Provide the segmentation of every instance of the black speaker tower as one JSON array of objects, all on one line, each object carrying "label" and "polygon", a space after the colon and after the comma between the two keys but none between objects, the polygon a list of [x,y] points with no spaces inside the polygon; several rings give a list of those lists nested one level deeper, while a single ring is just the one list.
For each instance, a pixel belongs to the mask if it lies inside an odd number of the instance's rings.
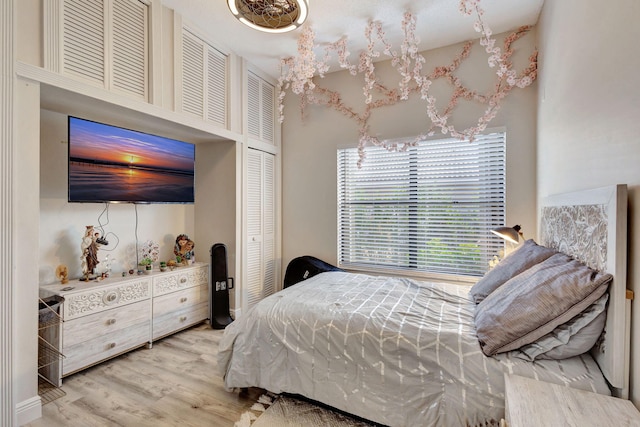
[{"label": "black speaker tower", "polygon": [[226,246],[221,243],[217,243],[212,246],[210,251],[211,257],[211,303],[210,322],[213,329],[223,329],[234,320],[230,317],[229,307],[229,289],[234,288],[233,278],[228,277],[227,266],[227,253]]}]

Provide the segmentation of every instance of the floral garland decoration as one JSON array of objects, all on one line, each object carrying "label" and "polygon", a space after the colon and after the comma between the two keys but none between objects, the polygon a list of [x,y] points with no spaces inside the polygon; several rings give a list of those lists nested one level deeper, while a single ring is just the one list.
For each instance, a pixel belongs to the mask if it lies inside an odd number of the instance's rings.
[{"label": "floral garland decoration", "polygon": [[[502,100],[516,87],[524,88],[532,84],[537,76],[537,49],[529,56],[529,65],[519,73],[513,69],[511,58],[514,52],[512,44],[530,30],[531,26],[523,26],[505,38],[502,49],[497,46],[491,30],[482,19],[484,12],[479,6],[480,0],[460,0],[459,9],[463,14],[470,15],[475,12],[476,18],[474,29],[481,34],[480,43],[488,55],[488,65],[496,70],[497,81],[490,92],[482,94],[466,87],[454,73],[470,54],[473,42],[465,43],[461,51],[448,66],[438,66],[428,75],[423,75],[423,65],[427,62],[418,50],[419,39],[415,36],[416,20],[412,13],[406,11],[402,24],[404,38],[399,55],[387,41],[380,22],[370,22],[364,31],[368,42],[366,51],[360,53],[357,66],[348,61],[349,54],[345,37],[325,47],[322,59],[318,60],[314,52],[314,31],[308,27],[304,29],[298,41],[298,56],[281,59],[280,77],[278,83],[278,102],[280,122],[284,120],[284,99],[286,90],[290,89],[295,94],[301,96],[301,112],[303,116],[307,104],[323,105],[333,109],[356,121],[359,126],[359,166],[365,158],[365,147],[369,145],[383,147],[390,151],[405,150],[427,136],[432,136],[437,129],[458,139],[473,141],[476,135],[485,130],[500,108]],[[432,124],[426,132],[413,140],[399,144],[381,140],[369,134],[369,119],[373,110],[408,100],[411,93],[418,93],[427,104],[426,113]],[[360,113],[344,103],[339,93],[316,85],[313,79],[316,74],[322,79],[329,70],[328,62],[332,53],[336,53],[340,67],[349,71],[352,76],[363,73],[365,106],[364,112]],[[460,99],[473,101],[487,106],[475,125],[465,129],[459,130],[448,122]],[[384,46],[382,53],[391,58],[391,63],[400,75],[399,88],[390,89],[383,85],[376,76],[374,60],[382,54],[374,48],[377,40]],[[440,78],[446,79],[454,89],[447,105],[441,113],[436,106],[436,98],[429,92],[433,81]],[[374,91],[379,95],[377,100],[372,99]]]}]

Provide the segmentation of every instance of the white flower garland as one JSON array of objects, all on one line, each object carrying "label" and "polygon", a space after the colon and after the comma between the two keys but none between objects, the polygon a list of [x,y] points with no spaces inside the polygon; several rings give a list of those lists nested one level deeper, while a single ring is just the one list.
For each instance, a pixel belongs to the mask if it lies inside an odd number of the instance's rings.
[{"label": "white flower garland", "polygon": [[[461,0],[459,6],[460,12],[469,15],[475,12],[477,18],[473,28],[481,34],[480,43],[488,54],[488,65],[496,70],[497,82],[491,92],[485,94],[466,88],[454,73],[470,52],[473,42],[466,42],[462,51],[448,66],[437,67],[428,75],[423,75],[423,66],[427,60],[418,52],[419,39],[415,36],[416,20],[412,13],[406,11],[402,24],[404,38],[399,55],[387,41],[380,22],[370,22],[364,31],[368,42],[367,50],[360,52],[358,66],[353,65],[348,61],[349,53],[345,37],[325,47],[323,58],[317,61],[315,53],[314,32],[308,27],[304,29],[298,41],[298,56],[282,59],[281,64],[281,73],[278,84],[279,94],[278,98],[280,121],[284,120],[283,105],[286,89],[301,96],[301,111],[304,117],[304,109],[307,104],[323,105],[337,110],[358,123],[360,136],[358,148],[361,162],[366,158],[364,148],[368,145],[383,147],[390,151],[405,150],[427,136],[433,135],[436,129],[455,138],[473,140],[476,135],[482,132],[496,115],[503,100],[514,87],[524,88],[532,84],[537,76],[537,49],[530,55],[528,67],[519,73],[514,70],[510,59],[513,54],[512,44],[529,31],[530,27],[521,27],[504,40],[504,50],[497,46],[491,30],[482,20],[483,10],[479,7],[480,0]],[[370,135],[368,121],[374,109],[407,100],[412,92],[418,92],[427,105],[426,114],[432,123],[427,131],[414,140],[397,145]],[[363,90],[365,109],[361,115],[343,102],[339,93],[319,86],[313,80],[315,75],[321,78],[329,71],[328,62],[332,53],[336,53],[340,67],[349,71],[351,75],[363,74],[364,80]],[[460,130],[447,123],[460,99],[471,100],[487,106],[475,126]],[[375,72],[374,60],[382,54],[374,48],[377,40],[384,46],[382,53],[390,57],[392,65],[400,74],[399,89],[389,89],[380,83]],[[445,78],[454,88],[452,97],[442,112],[438,111],[436,98],[430,92],[432,81],[438,78]],[[380,99],[373,100],[374,90],[381,95]]]}]

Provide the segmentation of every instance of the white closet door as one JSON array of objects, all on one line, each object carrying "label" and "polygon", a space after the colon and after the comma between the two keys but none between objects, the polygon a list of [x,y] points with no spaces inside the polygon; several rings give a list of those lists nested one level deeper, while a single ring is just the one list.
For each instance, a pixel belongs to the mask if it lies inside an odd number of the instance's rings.
[{"label": "white closet door", "polygon": [[[143,100],[148,100],[149,76],[149,55],[150,7],[148,2],[137,0],[64,0],[61,19],[62,61],[62,74]],[[45,53],[47,63],[56,60],[51,57],[51,53]],[[57,34],[46,34],[49,39],[57,40]]]},{"label": "white closet door", "polygon": [[182,110],[199,117],[204,117],[204,89],[205,85],[204,68],[205,46],[196,36],[185,30],[183,33],[182,62]]},{"label": "white closet door", "polygon": [[217,50],[197,35],[183,27],[182,40],[182,75],[181,88],[182,110],[206,120],[227,128],[227,79],[228,56]]},{"label": "white closet door", "polygon": [[142,99],[148,99],[148,94],[149,34],[149,6],[139,1],[123,0],[113,0],[113,28],[111,53],[112,57],[112,88],[136,95]]},{"label": "white closet door", "polygon": [[275,157],[273,154],[263,153],[263,232],[263,267],[264,271],[263,275],[264,279],[263,286],[263,297],[273,294],[276,288],[275,249]]},{"label": "white closet door", "polygon": [[275,161],[274,155],[253,149],[248,149],[247,170],[247,270],[245,301],[244,311],[250,308],[263,298],[274,293],[276,284],[275,251]]},{"label": "white closet door", "polygon": [[104,85],[106,79],[105,60],[107,40],[105,29],[105,6],[103,1],[97,0],[66,0],[64,4],[63,19],[63,70],[65,74],[69,74]]},{"label": "white closet door", "polygon": [[267,143],[274,144],[275,120],[274,110],[275,96],[275,87],[249,71],[247,78],[248,133],[251,137]]}]

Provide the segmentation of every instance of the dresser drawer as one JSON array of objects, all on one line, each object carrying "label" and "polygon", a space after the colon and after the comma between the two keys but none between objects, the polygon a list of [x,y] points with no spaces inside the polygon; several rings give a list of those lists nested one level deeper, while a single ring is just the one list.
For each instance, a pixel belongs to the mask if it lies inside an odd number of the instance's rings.
[{"label": "dresser drawer", "polygon": [[153,279],[153,295],[158,296],[166,294],[191,287],[208,284],[208,265],[198,267],[179,269],[169,274],[164,274]]},{"label": "dresser drawer", "polygon": [[113,308],[127,305],[135,302],[149,299],[151,295],[151,279],[142,279],[133,280],[117,285],[106,287],[102,287],[85,291],[80,293],[70,293],[64,294],[65,302],[63,305],[63,317],[65,321],[100,312]]},{"label": "dresser drawer", "polygon": [[127,351],[141,346],[147,343],[149,339],[150,321],[146,320],[144,323],[133,326],[125,330],[117,330],[76,344],[71,346],[65,346],[63,353],[67,356],[63,361],[62,375],[65,376],[99,362]]},{"label": "dresser drawer", "polygon": [[202,285],[190,288],[153,298],[153,318],[159,316],[205,302],[208,304],[208,285]]},{"label": "dresser drawer", "polygon": [[154,340],[207,319],[209,314],[209,310],[208,285],[203,285],[154,298],[153,303],[153,333],[152,335]]},{"label": "dresser drawer", "polygon": [[[67,349],[79,344],[81,344],[93,338],[117,332],[121,333],[123,336],[127,334],[130,328],[145,324],[148,330],[149,326],[151,313],[151,300],[146,300],[101,312],[80,318],[67,321],[63,323],[63,354],[69,354]],[[146,342],[150,340],[150,331],[147,330]]]},{"label": "dresser drawer", "polygon": [[170,313],[154,318],[153,323],[153,339],[155,340],[171,334],[183,329],[201,322],[208,318],[208,303],[204,303],[186,309]]}]

